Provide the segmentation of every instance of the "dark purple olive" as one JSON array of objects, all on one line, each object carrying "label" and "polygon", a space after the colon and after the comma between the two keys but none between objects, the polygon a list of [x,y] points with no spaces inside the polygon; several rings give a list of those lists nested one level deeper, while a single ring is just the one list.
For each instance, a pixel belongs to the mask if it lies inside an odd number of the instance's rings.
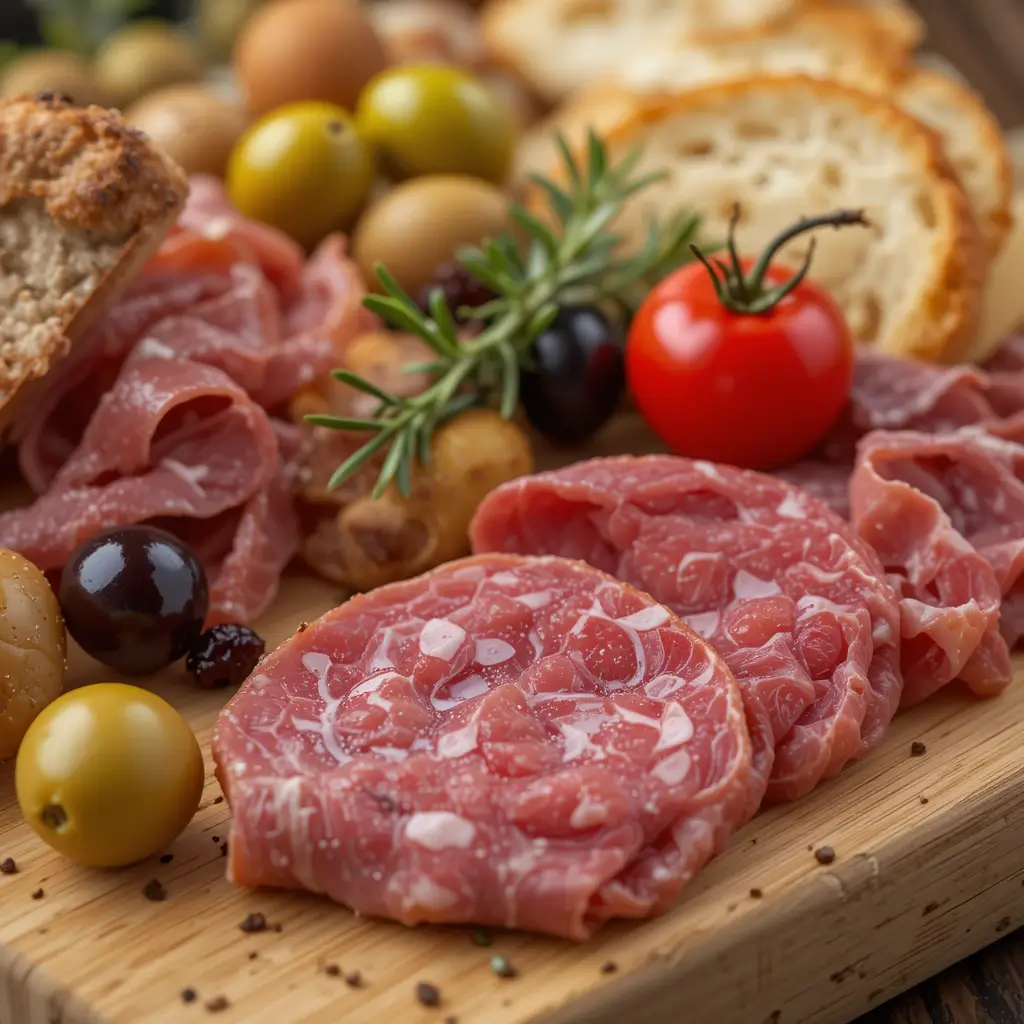
[{"label": "dark purple olive", "polygon": [[227,686],[238,687],[252,673],[265,651],[265,641],[249,627],[238,624],[219,624],[202,634],[186,657],[186,668],[193,676],[200,687],[209,689]]},{"label": "dark purple olive", "polygon": [[417,296],[417,304],[423,310],[429,312],[429,304],[432,293],[437,290],[441,291],[456,323],[466,323],[465,318],[460,316],[458,310],[463,307],[474,308],[480,307],[496,298],[496,294],[475,277],[460,262],[443,263],[436,268],[431,278]]},{"label": "dark purple olive", "polygon": [[105,531],[80,545],[62,571],[59,596],[68,631],[88,655],[128,676],[144,676],[154,673],[183,657],[198,641],[209,606],[209,591],[205,573],[194,553],[170,533],[147,526],[128,526]]},{"label": "dark purple olive", "polygon": [[574,444],[586,440],[608,421],[617,409],[625,390],[624,343],[622,332],[595,308],[563,306],[549,327],[536,338],[530,350],[532,367],[520,373],[520,396],[526,416],[537,430],[553,441]]}]

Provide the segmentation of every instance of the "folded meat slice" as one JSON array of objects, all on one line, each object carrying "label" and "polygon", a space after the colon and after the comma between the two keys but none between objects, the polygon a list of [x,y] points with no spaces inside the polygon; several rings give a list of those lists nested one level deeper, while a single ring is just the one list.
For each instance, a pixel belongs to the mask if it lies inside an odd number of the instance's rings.
[{"label": "folded meat slice", "polygon": [[901,687],[898,659],[899,621],[896,598],[876,557],[845,523],[814,498],[779,480],[739,469],[668,456],[626,457],[593,460],[510,482],[489,495],[479,507],[471,527],[473,550],[553,554],[582,559],[643,589],[675,611],[716,647],[732,670],[743,692],[761,792],[773,800],[796,798],[879,741],[898,705]]},{"label": "folded meat slice", "polygon": [[712,647],[651,598],[588,566],[561,559],[488,555],[455,561],[422,576],[357,596],[292,637],[266,658],[220,714],[212,741],[217,772],[232,809],[227,875],[236,883],[320,891],[360,912],[405,922],[459,922],[522,928],[582,940],[608,919],[644,917],[666,909],[704,863],[721,850],[751,800],[750,747],[737,683]]},{"label": "folded meat slice", "polygon": [[[274,430],[266,413],[219,369],[197,363],[156,359],[131,363],[100,402],[77,448],[55,476],[47,492],[28,507],[0,514],[0,545],[20,552],[46,571],[60,569],[78,544],[107,527],[151,521],[186,536],[202,522],[202,543],[196,545],[210,575],[215,599],[211,617],[249,620],[267,606],[276,591],[277,575],[297,549],[298,533],[293,511],[274,495],[280,487],[281,465]],[[253,565],[241,565],[252,551],[260,555]]]},{"label": "folded meat slice", "polygon": [[1024,588],[1018,587],[1024,561],[1024,419],[975,427],[933,435],[914,431],[872,432],[861,442],[851,486],[852,522],[863,538],[873,545],[902,590],[901,610],[903,637],[904,704],[916,703],[955,678],[963,679],[979,697],[1000,693],[1012,679],[1008,646],[1015,646],[1024,631]]}]

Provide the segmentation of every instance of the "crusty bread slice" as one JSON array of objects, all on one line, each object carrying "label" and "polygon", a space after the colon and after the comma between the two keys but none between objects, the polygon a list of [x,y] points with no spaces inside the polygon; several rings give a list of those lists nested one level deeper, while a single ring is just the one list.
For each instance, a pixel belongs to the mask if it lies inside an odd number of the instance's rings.
[{"label": "crusty bread slice", "polygon": [[512,69],[546,100],[554,102],[597,80],[639,54],[671,47],[696,38],[716,39],[763,30],[792,16],[811,0],[490,0],[482,12],[481,25],[484,43],[493,60]]},{"label": "crusty bread slice", "polygon": [[879,56],[893,64],[905,63],[926,37],[926,23],[905,0],[818,0],[825,6],[843,7],[847,8],[858,7],[863,12],[868,26],[875,36],[878,47]]},{"label": "crusty bread slice", "polygon": [[635,95],[645,96],[686,89],[755,74],[803,74],[845,82],[870,91],[891,91],[906,69],[906,62],[891,63],[897,50],[879,45],[879,36],[888,31],[883,22],[876,24],[873,7],[860,3],[818,3],[769,31],[724,39],[713,44],[692,43],[638,53],[593,84],[568,99],[522,137],[517,150],[516,180],[523,181],[530,172],[548,167],[554,154],[554,132],[562,132],[572,145],[585,138],[588,127],[598,130],[616,123],[632,107]]},{"label": "crusty bread slice", "polygon": [[1012,224],[1010,205],[1013,183],[1013,164],[1000,127],[980,96],[964,84],[935,70],[918,69],[905,78],[895,96],[899,106],[939,134],[947,157],[959,176],[991,253],[996,253]]},{"label": "crusty bread slice", "polygon": [[1024,190],[1014,196],[1011,203],[1014,224],[990,267],[984,286],[980,323],[968,348],[962,354],[963,361],[983,363],[1008,335],[1024,328],[1024,289],[1020,286],[1024,278]]},{"label": "crusty bread slice", "polygon": [[[757,253],[779,232],[799,218],[842,208],[863,208],[873,227],[816,232],[817,248],[811,275],[830,291],[842,308],[856,340],[882,351],[937,361],[957,361],[969,343],[977,323],[985,261],[983,244],[964,194],[944,158],[934,134],[885,100],[837,83],[802,76],[774,77],[757,76],[646,101],[605,134],[611,160],[618,160],[638,144],[644,150],[638,171],[663,171],[665,178],[630,200],[616,226],[628,240],[639,239],[649,218],[685,205],[701,213],[705,238],[723,238],[735,203],[741,204],[739,244],[747,253]],[[805,254],[810,240],[805,235],[782,250],[784,261],[796,266]],[[539,205],[539,191],[528,198]]]},{"label": "crusty bread slice", "polygon": [[97,107],[78,107],[59,97],[44,93],[36,98],[21,97],[0,102],[0,431],[17,433],[18,417],[30,411],[32,390],[152,255],[174,223],[188,195],[187,176],[116,112]]}]

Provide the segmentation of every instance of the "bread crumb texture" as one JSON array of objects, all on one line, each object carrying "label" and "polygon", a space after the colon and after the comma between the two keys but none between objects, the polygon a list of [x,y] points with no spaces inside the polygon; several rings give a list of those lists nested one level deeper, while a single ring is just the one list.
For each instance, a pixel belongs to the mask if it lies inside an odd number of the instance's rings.
[{"label": "bread crumb texture", "polygon": [[70,348],[66,329],[141,231],[180,209],[188,192],[187,176],[116,112],[97,107],[77,107],[58,97],[44,95],[36,98],[20,97],[0,103],[0,397],[1,405],[25,378],[40,376]]}]

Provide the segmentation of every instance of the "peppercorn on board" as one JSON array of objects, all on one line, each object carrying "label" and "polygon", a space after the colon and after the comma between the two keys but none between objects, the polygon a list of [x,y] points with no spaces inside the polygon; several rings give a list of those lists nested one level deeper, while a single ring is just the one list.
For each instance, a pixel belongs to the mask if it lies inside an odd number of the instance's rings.
[{"label": "peppercorn on board", "polygon": [[[880,747],[802,800],[758,815],[688,889],[672,913],[646,922],[610,925],[585,944],[462,928],[414,928],[357,918],[344,908],[308,894],[239,890],[225,881],[223,851],[229,818],[208,754],[211,729],[227,691],[201,691],[171,672],[152,684],[184,713],[202,741],[208,776],[201,811],[165,855],[129,869],[103,872],[79,868],[44,846],[23,822],[14,798],[12,766],[0,770],[0,861],[13,860],[0,875],[0,1020],[7,1024],[83,1024],[101,1021],[154,1024],[215,1016],[261,1024],[344,1020],[349,1024],[390,1019],[491,1024],[609,1022],[716,1021],[843,1023],[945,967],[1024,922],[1024,869],[1018,855],[1024,823],[1024,775],[1016,723],[1024,716],[1024,685],[985,703],[949,691],[898,717]],[[307,575],[292,575],[260,629],[271,646],[344,598],[335,587]],[[651,447],[639,418],[623,413],[593,454]],[[75,651],[70,678],[75,685],[102,680],[107,673]],[[565,461],[547,452],[541,464]]]}]

